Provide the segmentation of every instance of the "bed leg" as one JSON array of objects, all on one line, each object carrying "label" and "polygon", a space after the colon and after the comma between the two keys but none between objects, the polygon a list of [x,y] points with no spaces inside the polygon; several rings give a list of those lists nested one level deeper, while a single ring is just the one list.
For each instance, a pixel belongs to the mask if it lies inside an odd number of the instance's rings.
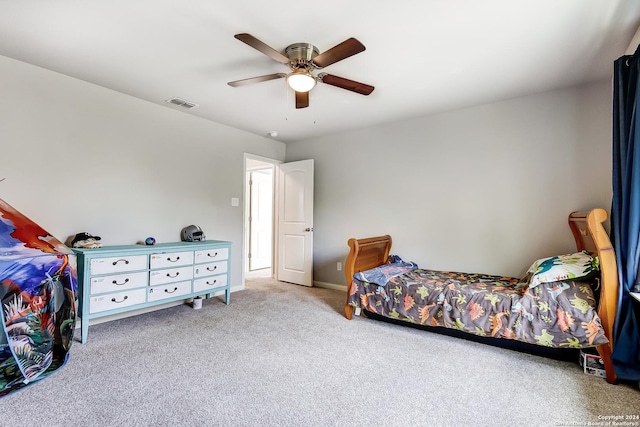
[{"label": "bed leg", "polygon": [[349,320],[351,320],[352,319],[354,307],[348,304],[346,305],[345,306],[345,317]]},{"label": "bed leg", "polygon": [[605,366],[606,377],[606,381],[611,384],[617,384],[618,382],[617,376],[614,369],[613,363],[611,359],[611,355],[612,351],[609,345],[605,344],[597,347],[596,348],[599,354],[602,359]]}]

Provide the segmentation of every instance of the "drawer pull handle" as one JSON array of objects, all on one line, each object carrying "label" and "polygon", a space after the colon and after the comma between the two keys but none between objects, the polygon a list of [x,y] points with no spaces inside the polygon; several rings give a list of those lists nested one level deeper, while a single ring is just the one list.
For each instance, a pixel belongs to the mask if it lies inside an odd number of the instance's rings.
[{"label": "drawer pull handle", "polygon": [[127,278],[123,281],[125,282],[119,283],[115,280],[112,281],[112,283],[118,286],[124,285],[124,284],[128,283],[129,279]]},{"label": "drawer pull handle", "polygon": [[207,270],[210,271],[215,271],[217,268],[217,266],[215,266],[212,268],[207,267]]},{"label": "drawer pull handle", "polygon": [[180,259],[179,255],[175,260],[173,260],[169,257],[166,258],[167,261],[172,262],[176,262]]},{"label": "drawer pull handle", "polygon": [[116,265],[120,262],[124,262],[125,264],[129,264],[129,261],[125,259],[120,259],[115,261],[111,264],[115,266]]},{"label": "drawer pull handle", "polygon": [[166,274],[167,277],[173,278],[177,277],[180,273],[181,272],[176,272],[175,275],[172,275],[169,273]]},{"label": "drawer pull handle", "polygon": [[210,253],[207,254],[208,257],[216,257],[218,256],[218,252],[215,252],[213,255]]},{"label": "drawer pull handle", "polygon": [[167,289],[164,290],[166,294],[167,293],[175,293],[173,292],[177,291],[178,288],[177,287],[173,287],[175,288],[171,291]]},{"label": "drawer pull handle", "polygon": [[206,282],[208,286],[209,285],[215,285],[217,283],[217,279],[216,278],[213,282],[209,282],[209,281]]},{"label": "drawer pull handle", "polygon": [[117,301],[116,298],[112,298],[111,301],[117,303],[121,303],[128,299],[128,296],[125,295],[121,301]]}]

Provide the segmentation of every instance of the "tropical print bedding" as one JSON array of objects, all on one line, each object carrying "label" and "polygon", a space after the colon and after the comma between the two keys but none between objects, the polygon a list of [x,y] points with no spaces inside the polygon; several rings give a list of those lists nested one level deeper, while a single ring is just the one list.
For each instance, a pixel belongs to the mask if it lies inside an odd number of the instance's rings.
[{"label": "tropical print bedding", "polygon": [[523,285],[521,279],[480,274],[415,269],[407,273],[393,277],[385,285],[359,280],[355,277],[350,286],[348,304],[390,318],[425,325],[455,329],[480,336],[510,339],[548,347],[563,348],[583,348],[597,346],[608,342],[595,308],[595,299],[589,282],[566,281],[542,283],[532,288]]}]

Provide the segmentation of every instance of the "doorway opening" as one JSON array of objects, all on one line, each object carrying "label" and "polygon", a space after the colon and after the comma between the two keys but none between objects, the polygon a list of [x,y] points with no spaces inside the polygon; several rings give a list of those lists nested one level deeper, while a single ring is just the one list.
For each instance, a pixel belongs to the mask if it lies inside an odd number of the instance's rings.
[{"label": "doorway opening", "polygon": [[244,212],[245,232],[243,262],[244,266],[243,271],[245,279],[260,278],[266,277],[270,278],[274,276],[274,207],[275,167],[278,161],[257,156],[245,154],[245,195]]},{"label": "doorway opening", "polygon": [[242,268],[242,282],[245,286],[248,279],[272,278],[282,281],[307,286],[313,286],[313,159],[301,160],[288,163],[245,153],[244,158],[244,228]]}]

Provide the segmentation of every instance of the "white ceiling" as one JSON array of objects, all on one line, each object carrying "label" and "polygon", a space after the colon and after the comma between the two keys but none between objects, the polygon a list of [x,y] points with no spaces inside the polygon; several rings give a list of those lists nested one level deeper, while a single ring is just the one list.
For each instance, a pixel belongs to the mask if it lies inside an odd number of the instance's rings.
[{"label": "white ceiling", "polygon": [[[134,96],[170,108],[181,109],[164,101],[175,96],[200,105],[187,113],[264,136],[277,130],[277,140],[287,142],[526,95],[611,77],[612,62],[624,53],[640,23],[640,0],[325,0],[318,3],[283,0],[260,1],[256,0],[0,0],[0,54]],[[310,108],[295,110],[293,93],[282,79],[233,88],[226,82],[290,70],[285,66],[232,37],[245,31],[279,51],[296,42],[312,43],[322,52],[353,36],[367,46],[365,51],[321,70],[377,87],[371,95],[365,96],[320,83],[310,93]]]}]

